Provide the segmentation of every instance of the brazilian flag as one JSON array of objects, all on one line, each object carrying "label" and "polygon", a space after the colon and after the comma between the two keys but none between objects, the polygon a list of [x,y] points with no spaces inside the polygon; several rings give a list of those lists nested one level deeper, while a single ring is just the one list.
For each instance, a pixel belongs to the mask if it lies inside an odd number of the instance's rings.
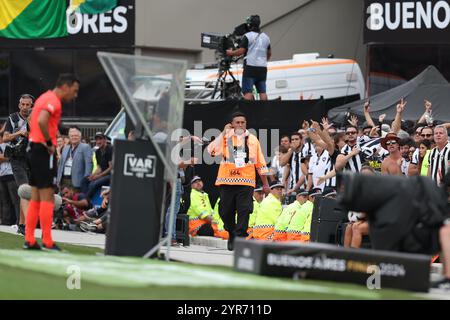
[{"label": "brazilian flag", "polygon": [[76,11],[83,14],[94,14],[103,13],[112,9],[117,6],[117,0],[71,0],[70,7],[70,11]]},{"label": "brazilian flag", "polygon": [[0,37],[20,39],[30,39],[53,38],[68,36],[66,20],[66,8],[67,10],[66,0],[0,0]]}]

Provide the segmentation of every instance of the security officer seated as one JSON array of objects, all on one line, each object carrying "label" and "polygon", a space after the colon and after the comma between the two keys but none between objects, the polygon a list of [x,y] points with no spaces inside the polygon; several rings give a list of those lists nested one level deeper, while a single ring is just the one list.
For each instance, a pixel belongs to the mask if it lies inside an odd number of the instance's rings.
[{"label": "security officer seated", "polygon": [[214,236],[214,231],[211,224],[212,224],[214,212],[211,206],[209,198],[207,193],[203,191],[203,182],[199,176],[194,176],[191,182],[190,206],[187,213],[189,217],[189,232],[191,236]]},{"label": "security officer seated", "polygon": [[295,214],[291,220],[287,229],[287,241],[294,241],[309,242],[310,238],[311,220],[314,207],[314,203],[315,197],[322,193],[320,188],[315,188],[308,191],[308,199]]},{"label": "security officer seated", "polygon": [[253,212],[250,214],[247,232],[249,234],[249,238],[253,237],[251,235],[253,231],[253,226],[255,225],[256,219],[260,206],[260,205],[263,200],[265,196],[262,186],[258,186],[254,189],[253,198]]},{"label": "security officer seated", "polygon": [[275,181],[273,181],[270,186],[270,192],[268,196],[262,201],[259,209],[257,214],[252,236],[254,239],[261,240],[272,240],[274,234],[274,230],[275,224],[278,218],[282,212],[282,197],[284,185]]},{"label": "security officer seated", "polygon": [[282,214],[278,218],[275,225],[275,229],[273,241],[277,241],[279,242],[283,241],[287,241],[287,230],[291,221],[295,214],[299,212],[306,201],[308,201],[308,193],[309,192],[302,188],[298,190],[296,196],[296,200],[292,203],[283,209]]}]

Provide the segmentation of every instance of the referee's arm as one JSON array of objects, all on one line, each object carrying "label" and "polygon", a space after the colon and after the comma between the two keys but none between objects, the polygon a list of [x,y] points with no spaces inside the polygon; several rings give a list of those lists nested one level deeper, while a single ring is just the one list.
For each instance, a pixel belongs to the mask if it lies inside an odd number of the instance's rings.
[{"label": "referee's arm", "polygon": [[[38,124],[45,141],[47,141],[51,140],[48,129],[48,124],[51,114],[46,110],[41,110],[41,111],[38,118]],[[53,144],[50,146],[46,145],[48,150],[49,154],[53,154],[55,150],[55,146]]]}]

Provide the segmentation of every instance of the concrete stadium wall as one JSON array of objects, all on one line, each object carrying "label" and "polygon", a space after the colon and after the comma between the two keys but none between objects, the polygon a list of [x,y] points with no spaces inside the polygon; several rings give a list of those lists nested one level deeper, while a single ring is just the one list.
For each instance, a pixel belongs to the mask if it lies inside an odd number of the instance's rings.
[{"label": "concrete stadium wall", "polygon": [[362,43],[363,1],[359,0],[286,0],[279,1],[267,0],[191,0],[187,1],[171,0],[136,0],[136,45],[138,54],[161,56],[187,59],[190,63],[214,61],[213,50],[200,48],[200,32],[213,32],[225,34],[233,31],[234,27],[244,22],[246,17],[252,14],[257,14],[261,16],[263,30],[271,37],[273,49],[273,60],[289,59],[295,53],[319,52],[323,58],[332,53],[337,57],[356,58],[363,71],[365,63],[365,48]]}]

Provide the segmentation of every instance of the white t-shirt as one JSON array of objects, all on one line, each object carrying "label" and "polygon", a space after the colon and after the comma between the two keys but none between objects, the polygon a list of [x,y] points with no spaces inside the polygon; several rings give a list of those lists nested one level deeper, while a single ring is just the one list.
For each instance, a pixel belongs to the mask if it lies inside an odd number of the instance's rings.
[{"label": "white t-shirt", "polygon": [[278,153],[272,158],[271,165],[271,170],[277,180],[278,183],[282,183],[283,178],[284,174],[285,167],[284,166],[280,166],[279,161],[279,155]]},{"label": "white t-shirt", "polygon": [[324,150],[320,156],[316,153],[311,157],[309,164],[309,168],[308,173],[312,175],[313,183],[313,187],[315,188],[319,188],[323,191],[325,184],[325,182],[319,185],[316,185],[317,179],[320,177],[325,175],[329,171],[331,163],[329,153],[327,150]]}]

